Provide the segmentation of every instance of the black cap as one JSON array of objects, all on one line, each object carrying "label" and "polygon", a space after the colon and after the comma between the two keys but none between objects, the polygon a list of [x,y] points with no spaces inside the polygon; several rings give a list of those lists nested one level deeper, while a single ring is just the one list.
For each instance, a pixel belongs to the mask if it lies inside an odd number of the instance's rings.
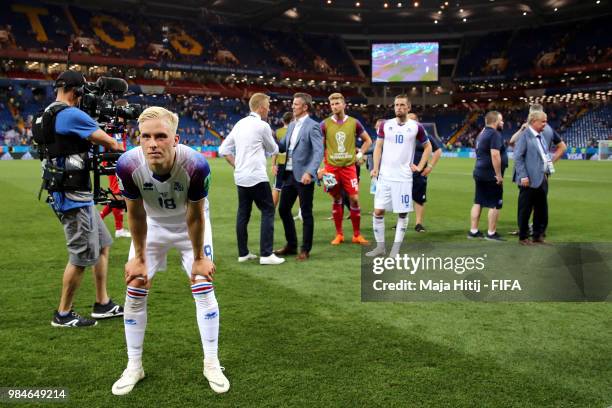
[{"label": "black cap", "polygon": [[58,76],[55,82],[54,86],[55,88],[66,87],[71,88],[83,86],[86,83],[85,78],[82,73],[75,71],[71,70],[67,70]]}]

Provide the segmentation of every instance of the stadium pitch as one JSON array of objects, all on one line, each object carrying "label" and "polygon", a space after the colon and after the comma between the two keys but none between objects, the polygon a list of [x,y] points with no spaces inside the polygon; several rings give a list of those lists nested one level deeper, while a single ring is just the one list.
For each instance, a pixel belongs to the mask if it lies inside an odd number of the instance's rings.
[{"label": "stadium pitch", "polygon": [[[234,226],[237,196],[230,167],[221,159],[212,159],[211,210],[216,266],[216,290],[221,310],[220,359],[233,386],[227,395],[214,395],[202,375],[202,355],[189,285],[175,252],[171,253],[168,270],[157,274],[149,299],[149,318],[143,362],[147,376],[127,397],[114,397],[110,387],[126,365],[123,320],[115,318],[88,329],[56,329],[49,324],[60,293],[62,272],[67,258],[61,226],[47,205],[36,201],[40,180],[39,161],[0,162],[1,219],[0,296],[0,385],[14,387],[66,387],[69,391],[68,406],[83,407],[194,406],[475,407],[606,407],[612,405],[612,303],[361,303],[360,298],[360,248],[350,243],[333,248],[328,242],[334,237],[330,199],[318,188],[315,199],[315,239],[311,260],[303,264],[291,259],[279,267],[238,264]],[[612,163],[560,161],[550,185],[548,239],[553,242],[600,242],[611,241]],[[413,215],[405,241],[465,241],[473,195],[472,159],[442,159],[430,177],[426,218],[427,234],[415,234]],[[123,268],[130,244],[127,239],[117,239],[111,250],[108,293],[121,304],[125,295]],[[505,178],[504,204],[498,229],[509,241],[492,245],[519,245],[506,233],[516,228],[517,188],[510,183],[511,168]],[[92,273],[87,271],[75,301],[75,310],[88,315],[94,300]],[[372,240],[369,177],[363,169],[361,185],[363,235]],[[251,251],[257,251],[259,218],[256,210],[250,224]],[[276,219],[275,248],[284,244],[282,224]],[[388,240],[395,218],[387,216]],[[112,216],[105,220],[112,232]]]}]

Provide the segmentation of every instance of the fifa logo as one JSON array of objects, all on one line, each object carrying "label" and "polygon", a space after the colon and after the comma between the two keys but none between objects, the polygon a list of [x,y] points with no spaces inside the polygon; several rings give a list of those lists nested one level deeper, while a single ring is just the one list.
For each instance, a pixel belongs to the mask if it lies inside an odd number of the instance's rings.
[{"label": "fifa logo", "polygon": [[344,132],[340,131],[335,134],[335,137],[337,142],[338,148],[338,152],[340,153],[344,153],[346,152],[346,148],[344,144],[346,140],[346,135]]}]

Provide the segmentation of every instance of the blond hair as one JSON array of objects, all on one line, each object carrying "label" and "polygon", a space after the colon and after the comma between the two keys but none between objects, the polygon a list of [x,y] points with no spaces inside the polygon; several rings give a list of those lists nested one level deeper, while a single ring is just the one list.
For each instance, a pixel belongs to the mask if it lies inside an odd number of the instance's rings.
[{"label": "blond hair", "polygon": [[270,97],[265,94],[261,93],[254,93],[249,100],[249,107],[252,112],[256,111],[263,106],[264,106],[265,102],[269,102],[270,98]]},{"label": "blond hair", "polygon": [[342,100],[344,103],[345,101],[345,100],[344,96],[340,93],[331,93],[333,94],[329,95],[328,99],[331,103],[332,100]]},{"label": "blond hair", "polygon": [[535,121],[538,120],[543,120],[547,118],[547,114],[541,111],[531,111],[528,116],[528,123],[530,124]]},{"label": "blond hair", "polygon": [[167,128],[170,132],[170,136],[174,136],[177,134],[177,130],[179,121],[178,115],[162,107],[153,106],[146,109],[142,112],[138,118],[138,125],[148,120],[152,120],[157,119],[161,120],[165,123]]},{"label": "blond hair", "polygon": [[407,104],[411,104],[410,98],[409,98],[407,94],[397,94],[399,95],[395,96],[394,100],[401,99],[406,99],[407,103]]}]

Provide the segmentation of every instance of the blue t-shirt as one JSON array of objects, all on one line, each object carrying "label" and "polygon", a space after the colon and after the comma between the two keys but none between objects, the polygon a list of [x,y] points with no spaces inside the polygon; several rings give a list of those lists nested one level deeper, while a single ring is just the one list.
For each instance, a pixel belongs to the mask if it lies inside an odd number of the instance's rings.
[{"label": "blue t-shirt", "polygon": [[[562,142],[562,140],[560,136],[551,126],[547,124],[544,129],[542,133],[550,137],[551,143],[551,144],[556,146],[558,144]],[[549,151],[551,146],[550,145],[546,147]],[[552,133],[552,136],[550,136],[550,133]]]},{"label": "blue t-shirt", "polygon": [[474,178],[481,181],[495,181],[495,172],[492,161],[490,149],[500,150],[501,160],[501,170],[503,174],[508,165],[508,160],[505,146],[503,142],[501,133],[495,129],[487,126],[483,130],[478,136],[476,140],[476,161],[473,173]]},{"label": "blue t-shirt", "polygon": [[[60,135],[73,135],[85,139],[89,138],[99,127],[98,123],[87,114],[76,107],[70,107],[63,110],[57,114],[55,125],[56,132]],[[84,201],[78,201],[68,198],[74,193],[55,192],[52,194],[55,202],[54,207],[56,211],[65,212],[75,208],[90,206],[94,204],[92,199]],[[65,157],[61,157],[56,160],[56,165],[60,167],[65,167]],[[85,196],[77,192],[73,195],[78,195]]]}]

